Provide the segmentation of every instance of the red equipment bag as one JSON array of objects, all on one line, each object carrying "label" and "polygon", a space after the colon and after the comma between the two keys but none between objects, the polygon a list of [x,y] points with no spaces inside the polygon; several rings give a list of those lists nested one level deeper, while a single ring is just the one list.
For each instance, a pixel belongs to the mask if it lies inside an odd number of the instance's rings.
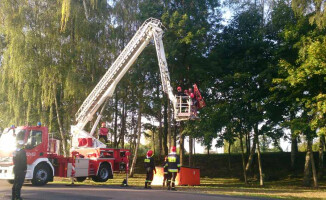
[{"label": "red equipment bag", "polygon": [[193,85],[195,95],[198,102],[197,108],[198,107],[200,109],[206,106],[206,104],[203,98],[202,97],[200,92],[196,84]]}]

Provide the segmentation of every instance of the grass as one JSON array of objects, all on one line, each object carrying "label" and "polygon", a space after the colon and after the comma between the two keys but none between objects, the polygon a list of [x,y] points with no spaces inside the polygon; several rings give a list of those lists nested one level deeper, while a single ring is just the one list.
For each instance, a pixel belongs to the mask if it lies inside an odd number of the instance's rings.
[{"label": "grass", "polygon": [[[258,182],[251,182],[247,185],[238,179],[230,178],[215,178],[201,177],[201,186],[177,186],[178,191],[197,193],[213,194],[224,195],[247,196],[252,196],[268,198],[288,199],[295,200],[303,199],[322,200],[326,200],[326,181],[320,182],[320,187],[316,189],[302,186],[302,179],[286,179],[278,181],[272,181],[266,182],[264,187],[260,187]],[[125,174],[115,174],[114,179],[108,181],[104,183],[99,183],[93,182],[90,178],[81,183],[77,183],[75,184],[88,185],[120,185],[125,177]],[[145,174],[136,174],[133,178],[128,178],[128,184],[135,188],[141,188],[144,186]],[[54,184],[67,184],[71,183],[70,179],[66,178],[55,178]],[[153,186],[154,189],[164,189],[160,186]]]}]

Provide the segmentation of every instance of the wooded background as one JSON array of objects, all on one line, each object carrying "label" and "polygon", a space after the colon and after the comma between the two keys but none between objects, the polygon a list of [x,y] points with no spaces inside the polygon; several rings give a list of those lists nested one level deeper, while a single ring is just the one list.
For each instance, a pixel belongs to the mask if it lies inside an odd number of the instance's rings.
[{"label": "wooded background", "polygon": [[[150,146],[158,157],[166,155],[170,146],[178,144],[180,148],[181,161],[184,162],[184,138],[189,135],[190,145],[188,164],[192,165],[193,138],[199,141],[210,151],[213,139],[218,139],[217,147],[224,146],[230,154],[233,146],[241,150],[244,181],[247,182],[247,176],[257,151],[261,185],[264,175],[259,152],[270,151],[281,151],[279,142],[281,138],[291,142],[291,167],[295,169],[295,160],[299,144],[305,144],[306,155],[304,185],[310,185],[311,170],[315,187],[322,177],[324,169],[326,96],[325,91],[326,75],[326,27],[325,0],[226,0],[222,3],[218,0],[110,0],[60,0],[52,1],[28,0],[22,1],[0,0],[0,127],[4,128],[12,125],[33,125],[40,121],[65,144],[70,138],[70,125],[74,124],[76,111],[128,42],[141,24],[149,17],[159,18],[166,28],[164,39],[165,50],[173,88],[180,86],[184,89],[190,88],[194,82],[198,84],[207,105],[199,114],[200,120],[177,124],[172,117],[173,112],[167,96],[163,94],[155,50],[152,44],[147,47],[130,70],[120,82],[112,99],[107,104],[102,121],[108,122],[110,127],[112,147],[129,148],[135,153],[139,136],[143,134],[152,141]],[[230,9],[234,15],[227,24],[222,17],[222,9]],[[319,152],[318,163],[314,162],[312,151],[313,142]]]}]

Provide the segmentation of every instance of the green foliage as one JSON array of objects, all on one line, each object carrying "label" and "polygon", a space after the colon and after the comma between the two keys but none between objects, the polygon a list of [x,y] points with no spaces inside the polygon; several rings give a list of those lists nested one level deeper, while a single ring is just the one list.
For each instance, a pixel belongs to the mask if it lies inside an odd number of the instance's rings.
[{"label": "green foliage", "polygon": [[4,15],[4,22],[0,25],[5,47],[2,55],[0,83],[1,81],[1,99],[2,103],[0,107],[2,121],[0,126],[4,127],[13,124],[21,125],[26,124],[34,125],[40,120],[54,132],[58,131],[57,116],[54,106],[55,99],[58,99],[59,109],[59,116],[64,123],[64,129],[69,130],[72,121],[80,103],[91,90],[90,85],[97,84],[96,80],[104,70],[102,64],[107,62],[109,58],[102,58],[101,52],[108,47],[105,42],[105,36],[98,33],[104,32],[106,15],[106,6],[99,8],[97,13],[90,16],[95,20],[102,21],[102,24],[88,22],[84,16],[78,15],[83,8],[80,2],[70,1],[71,6],[68,23],[64,32],[60,32],[60,2],[53,2],[25,1],[14,4],[10,1],[1,1],[0,13]]},{"label": "green foliage", "polygon": [[325,5],[326,1],[324,0],[292,0],[292,7],[297,14],[300,15],[309,15],[309,21],[311,24],[315,24],[320,28],[325,28],[326,24]]},{"label": "green foliage", "polygon": [[282,90],[292,90],[292,94],[288,97],[290,102],[295,102],[292,106],[292,112],[297,113],[291,118],[290,126],[294,133],[304,133],[308,138],[312,138],[316,136],[316,132],[319,134],[324,134],[325,119],[325,79],[325,65],[324,67],[325,60],[324,53],[325,39],[324,32],[317,28],[308,24],[308,19],[304,16],[303,18],[299,18],[298,23],[288,27],[284,31],[284,40],[290,48],[293,48],[296,56],[294,59],[290,57],[282,57],[279,64],[280,68],[279,73],[281,78],[275,79],[275,83],[277,83]]},{"label": "green foliage", "polygon": [[[276,148],[280,138],[284,136],[283,128],[290,128],[292,136],[306,135],[309,140],[319,135],[325,135],[326,97],[325,86],[326,78],[326,49],[324,1],[312,1],[292,0],[292,8],[284,1],[274,1],[270,6],[270,16],[266,16],[263,5],[253,1],[228,1],[233,5],[240,5],[233,19],[225,26],[220,25],[221,17],[220,1],[209,0],[199,1],[192,0],[158,1],[143,0],[85,1],[62,0],[58,1],[24,1],[14,2],[7,0],[1,0],[0,5],[0,127],[5,127],[11,124],[35,124],[39,121],[48,126],[52,132],[58,133],[60,119],[64,132],[68,132],[70,125],[74,123],[74,115],[81,104],[128,42],[145,19],[152,17],[160,19],[166,28],[164,38],[164,44],[173,88],[180,85],[184,90],[197,82],[207,104],[205,108],[199,111],[200,120],[182,123],[180,129],[184,135],[190,135],[199,140],[209,149],[212,145],[212,140],[218,138],[217,147],[232,145],[231,152],[240,152],[239,147],[240,138],[248,135],[248,139],[256,129],[260,137],[262,151],[277,151],[268,148],[272,142]],[[160,75],[154,46],[150,43],[131,69],[117,86],[115,99],[109,102],[104,114],[104,120],[114,123],[113,119],[117,118],[117,126],[112,125],[111,130],[127,140],[133,147],[136,130],[138,107],[142,108],[142,115],[153,122],[150,128],[155,137],[156,145],[162,138],[158,127],[154,126],[156,121],[166,122],[167,105],[160,81]],[[164,137],[168,125],[165,125]]]},{"label": "green foliage", "polygon": [[249,134],[260,124],[264,124],[259,134],[268,134],[272,137],[278,138],[283,134],[276,134],[277,119],[274,108],[271,104],[269,99],[272,94],[269,90],[272,84],[272,80],[276,75],[277,70],[273,56],[273,49],[275,45],[269,40],[265,39],[266,30],[262,23],[262,13],[253,6],[235,16],[228,26],[226,26],[218,37],[218,42],[210,54],[211,76],[211,93],[209,97],[213,105],[211,109],[215,109],[209,117],[215,129],[215,132],[220,132],[219,139],[221,142],[225,140],[232,144],[236,138],[242,138],[245,134]]}]

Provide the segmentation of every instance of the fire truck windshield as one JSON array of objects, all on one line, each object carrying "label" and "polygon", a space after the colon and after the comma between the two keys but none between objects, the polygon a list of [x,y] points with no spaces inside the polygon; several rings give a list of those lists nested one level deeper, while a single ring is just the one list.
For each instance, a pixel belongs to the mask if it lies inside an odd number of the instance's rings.
[{"label": "fire truck windshield", "polygon": [[0,151],[5,152],[10,152],[15,150],[16,148],[16,141],[19,140],[24,140],[25,130],[23,130],[20,128],[16,128],[14,129],[5,129],[2,134],[0,138]]}]

